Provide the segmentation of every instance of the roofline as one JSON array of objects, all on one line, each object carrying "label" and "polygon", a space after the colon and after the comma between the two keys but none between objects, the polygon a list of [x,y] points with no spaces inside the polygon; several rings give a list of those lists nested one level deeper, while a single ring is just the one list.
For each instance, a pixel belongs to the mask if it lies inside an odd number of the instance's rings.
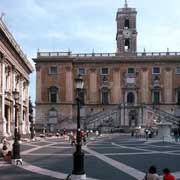
[{"label": "roofline", "polygon": [[33,67],[27,58],[27,57],[23,52],[18,44],[11,33],[9,31],[7,27],[1,18],[0,19],[0,28],[5,35],[9,42],[13,47],[17,53],[23,61],[31,73],[32,73],[34,69]]}]

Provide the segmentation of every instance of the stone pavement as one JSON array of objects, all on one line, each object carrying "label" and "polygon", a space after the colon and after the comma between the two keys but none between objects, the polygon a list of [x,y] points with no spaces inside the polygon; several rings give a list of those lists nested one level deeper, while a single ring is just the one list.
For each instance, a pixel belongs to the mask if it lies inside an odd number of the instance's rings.
[{"label": "stone pavement", "polygon": [[[177,179],[180,178],[180,144],[173,141],[175,140],[171,138],[171,142],[164,142],[159,139],[140,139],[132,138],[126,135],[112,134],[107,134],[96,138],[92,137],[87,146],[82,146],[85,153],[85,170],[89,180],[97,179],[108,180],[116,180],[120,179],[119,177],[124,180],[142,179],[147,171],[150,165],[155,164],[158,169],[158,173],[162,176],[162,169],[166,167],[170,168]],[[17,167],[10,165],[0,165],[0,174],[3,175],[2,180],[9,178],[13,180],[27,178],[31,175],[35,179],[39,178],[50,179],[65,179],[68,174],[72,172],[72,155],[75,149],[70,144],[68,140],[55,138],[47,138],[34,142],[22,142],[22,148],[23,166]],[[12,175],[14,174],[18,175],[13,178]],[[6,172],[9,175],[5,175]]]}]

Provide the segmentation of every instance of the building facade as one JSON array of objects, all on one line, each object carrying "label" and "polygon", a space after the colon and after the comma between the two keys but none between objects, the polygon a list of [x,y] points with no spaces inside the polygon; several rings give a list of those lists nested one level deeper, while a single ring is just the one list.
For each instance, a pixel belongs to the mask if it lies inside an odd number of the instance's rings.
[{"label": "building facade", "polygon": [[19,93],[19,98],[17,102],[18,108],[18,129],[22,135],[23,134],[29,133],[29,108],[28,110],[29,102],[29,89],[28,91],[29,83],[29,75],[33,70],[32,66],[29,62],[10,32],[8,30],[1,18],[0,21],[0,134],[3,136],[9,136],[13,135],[14,131],[15,123],[15,111],[14,107],[15,101],[13,97],[13,93],[12,92],[16,89]]},{"label": "building facade", "polygon": [[74,54],[71,52],[38,52],[34,61],[36,65],[37,78],[36,83],[36,117],[37,129],[46,128],[51,131],[58,129],[75,127],[76,117],[76,93],[74,80],[78,74],[82,75],[85,83],[84,89],[80,94],[82,106],[81,108],[82,124],[86,127],[96,128],[104,126],[116,128],[128,128],[142,126],[153,126],[154,122],[159,119],[164,112],[168,117],[176,118],[179,116],[180,94],[180,52],[137,52],[137,39],[136,18],[137,12],[135,8],[129,8],[126,1],[123,8],[118,9],[116,16],[117,28],[116,39],[117,45],[117,49],[115,53],[90,53]]}]

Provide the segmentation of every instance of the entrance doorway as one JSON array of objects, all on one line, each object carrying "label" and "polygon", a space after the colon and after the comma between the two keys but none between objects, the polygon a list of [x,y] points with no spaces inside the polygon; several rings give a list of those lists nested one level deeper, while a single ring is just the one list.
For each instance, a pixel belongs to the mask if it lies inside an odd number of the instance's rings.
[{"label": "entrance doorway", "polygon": [[129,127],[136,127],[138,124],[138,114],[136,110],[131,110],[129,113]]}]

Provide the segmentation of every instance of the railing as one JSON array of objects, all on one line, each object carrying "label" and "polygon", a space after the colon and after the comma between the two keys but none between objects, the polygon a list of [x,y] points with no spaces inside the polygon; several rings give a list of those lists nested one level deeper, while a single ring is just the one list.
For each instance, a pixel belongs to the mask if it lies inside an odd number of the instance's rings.
[{"label": "railing", "polygon": [[180,118],[179,118],[174,115],[163,110],[156,107],[154,107],[154,108],[149,106],[145,106],[145,108],[150,110],[155,113],[155,115],[159,116],[160,118],[161,119],[162,119],[167,122],[171,122],[171,123],[179,125],[180,121]]},{"label": "railing", "polygon": [[66,52],[39,52],[37,53],[37,57],[65,57],[63,56],[72,57],[155,57],[174,56],[180,56],[180,52],[145,52],[129,53],[93,53],[95,52],[89,53],[79,53],[75,54],[70,51]]}]

